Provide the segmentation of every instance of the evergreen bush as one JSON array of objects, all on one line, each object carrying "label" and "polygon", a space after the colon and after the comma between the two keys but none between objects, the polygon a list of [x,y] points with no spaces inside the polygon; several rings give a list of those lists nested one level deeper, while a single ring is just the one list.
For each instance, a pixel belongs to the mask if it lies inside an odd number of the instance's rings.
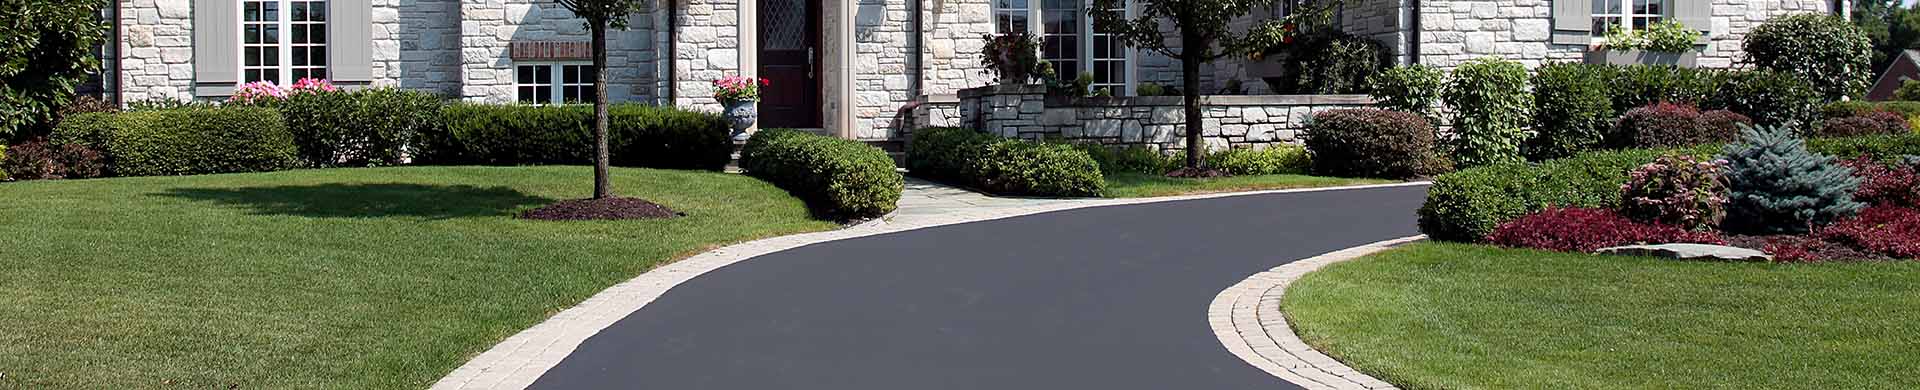
[{"label": "evergreen bush", "polygon": [[1528,69],[1520,63],[1489,57],[1468,61],[1456,69],[1443,97],[1446,105],[1453,110],[1455,142],[1452,148],[1454,161],[1463,167],[1524,161],[1520,153],[1520,144],[1531,136],[1527,126],[1531,117],[1532,99],[1528,91]]},{"label": "evergreen bush", "polygon": [[1773,19],[1756,27],[1744,37],[1743,48],[1750,61],[1760,68],[1792,73],[1809,84],[1827,101],[1837,101],[1844,97],[1859,97],[1865,92],[1874,71],[1869,67],[1873,51],[1870,39],[1864,31],[1847,20],[1837,16],[1814,14],[1799,14]]},{"label": "evergreen bush", "polygon": [[1865,206],[1853,199],[1852,194],[1860,183],[1851,170],[1837,163],[1833,157],[1813,153],[1786,127],[1762,126],[1743,130],[1741,141],[1726,148],[1729,189],[1728,216],[1723,226],[1728,231],[1753,234],[1801,234],[1809,232],[1813,227],[1855,214]]}]

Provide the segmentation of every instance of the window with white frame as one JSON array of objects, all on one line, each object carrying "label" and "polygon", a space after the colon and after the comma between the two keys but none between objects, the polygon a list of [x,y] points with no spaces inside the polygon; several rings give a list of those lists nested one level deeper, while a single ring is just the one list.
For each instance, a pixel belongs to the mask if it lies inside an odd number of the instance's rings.
[{"label": "window with white frame", "polygon": [[1610,30],[1621,29],[1624,33],[1645,28],[1661,20],[1665,10],[1662,9],[1664,0],[1593,0],[1593,27],[1590,34],[1595,37],[1604,37]]},{"label": "window with white frame", "polygon": [[516,65],[515,78],[516,101],[525,104],[563,104],[592,102],[594,95],[592,65],[580,63],[542,63]]},{"label": "window with white frame", "polygon": [[328,5],[325,0],[239,0],[241,4],[241,66],[242,82],[266,81],[285,86],[303,78],[328,79],[327,42]]},{"label": "window with white frame", "polygon": [[[1113,36],[1096,30],[1089,9],[1090,0],[993,0],[994,25],[996,32],[1027,31],[1042,38],[1040,56],[1055,67],[1054,72],[1061,78],[1072,79],[1084,72],[1094,74],[1094,90],[1105,88],[1115,95],[1124,95],[1132,90],[1131,66],[1134,52]],[[1126,8],[1100,11],[1127,14]]]}]

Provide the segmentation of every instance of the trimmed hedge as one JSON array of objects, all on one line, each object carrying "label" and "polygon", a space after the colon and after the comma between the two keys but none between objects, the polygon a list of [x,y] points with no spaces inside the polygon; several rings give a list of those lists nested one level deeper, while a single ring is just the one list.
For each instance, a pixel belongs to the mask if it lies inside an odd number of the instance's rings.
[{"label": "trimmed hedge", "polygon": [[1834,119],[1866,115],[1874,112],[1885,111],[1898,113],[1905,117],[1910,117],[1920,116],[1920,101],[1886,101],[1880,102],[1856,100],[1850,100],[1825,104],[1820,109],[1821,119]]},{"label": "trimmed hedge", "polygon": [[311,167],[398,165],[404,162],[406,146],[413,143],[421,133],[428,132],[439,119],[443,99],[430,93],[386,87],[347,92],[343,91],[294,93],[284,100],[260,99],[261,105],[280,110],[285,118],[305,165]]},{"label": "trimmed hedge", "polygon": [[[1478,167],[1436,177],[1425,204],[1419,211],[1419,225],[1422,232],[1437,240],[1467,242],[1477,242],[1488,236],[1501,224],[1527,214],[1554,207],[1615,208],[1620,202],[1621,184],[1626,182],[1629,170],[1652,161],[1671,150],[1637,149],[1617,151],[1593,152],[1534,165],[1514,163]],[[1692,156],[1715,156],[1719,152],[1717,144],[1677,150]]]},{"label": "trimmed hedge", "polygon": [[1816,138],[1807,140],[1807,146],[1809,150],[1843,159],[1849,159],[1860,156],[1871,156],[1878,159],[1893,159],[1902,156],[1920,155],[1920,134],[1910,134],[1900,135],[1886,135],[1859,137],[1829,138]]},{"label": "trimmed hedge", "polygon": [[1084,197],[1100,196],[1104,192],[1105,182],[1098,163],[1086,152],[1071,145],[1033,142],[1004,138],[967,129],[949,128],[930,128],[915,131],[909,147],[908,164],[910,171],[917,176],[969,186],[990,193],[1005,195]]},{"label": "trimmed hedge", "polygon": [[[537,106],[517,105],[454,104],[442,108],[439,127],[425,129],[415,143],[415,162],[421,164],[462,165],[586,164],[592,161],[592,107],[588,105]],[[611,107],[608,139],[611,164],[616,166],[721,170],[731,158],[732,146],[729,123],[720,115],[638,104],[616,104]]]},{"label": "trimmed hedge", "polygon": [[1400,179],[1441,173],[1451,169],[1451,164],[1435,150],[1438,141],[1430,122],[1412,113],[1374,109],[1343,109],[1320,112],[1312,118],[1304,135],[1305,144],[1312,156],[1313,172],[1326,176]]},{"label": "trimmed hedge", "polygon": [[1306,174],[1312,167],[1312,161],[1307,151],[1300,146],[1281,145],[1260,149],[1234,148],[1211,153],[1206,158],[1207,166],[1231,175]]},{"label": "trimmed hedge", "polygon": [[295,168],[298,164],[297,149],[280,113],[273,109],[248,107],[223,107],[141,111],[115,114],[98,113],[84,114],[65,121],[55,130],[54,143],[77,143],[105,153],[113,175],[126,176],[186,175],[222,173],[271,171]]},{"label": "trimmed hedge", "polygon": [[896,171],[891,158],[882,150],[857,141],[821,136],[788,129],[768,129],[756,133],[741,150],[741,168],[749,175],[765,180],[794,194],[805,201],[818,214],[838,218],[855,219],[880,217],[896,209],[905,181]]}]

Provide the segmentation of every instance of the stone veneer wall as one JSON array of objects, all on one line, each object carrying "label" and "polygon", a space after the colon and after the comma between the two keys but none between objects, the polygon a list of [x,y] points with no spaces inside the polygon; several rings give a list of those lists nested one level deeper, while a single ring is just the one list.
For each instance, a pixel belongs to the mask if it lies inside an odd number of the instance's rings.
[{"label": "stone veneer wall", "polygon": [[[666,11],[677,13],[678,32],[672,79],[675,84],[674,104],[681,107],[718,113],[723,108],[713,96],[712,82],[726,76],[739,74],[740,67],[739,48],[739,2],[726,0],[680,0],[674,9]],[[664,13],[660,13],[659,21],[664,25]]]},{"label": "stone veneer wall", "polygon": [[168,99],[191,100],[193,96],[193,63],[191,0],[127,0],[120,18],[125,36],[120,48],[124,54],[118,78],[125,81],[124,98],[128,103],[156,99]]},{"label": "stone veneer wall", "polygon": [[[1551,44],[1551,0],[1427,0],[1422,2],[1421,62],[1447,69],[1474,58],[1495,56],[1521,62],[1532,67],[1551,61],[1577,62],[1582,60],[1588,46]],[[1701,67],[1730,68],[1742,61],[1741,41],[1752,28],[1772,18],[1797,13],[1831,13],[1830,4],[1827,0],[1697,0],[1713,2],[1712,25],[1707,48],[1698,59]]]},{"label": "stone veneer wall", "polygon": [[[1181,97],[1047,98],[1044,87],[1034,85],[1014,85],[975,88],[961,91],[957,108],[960,126],[1023,139],[1052,139],[1119,146],[1142,146],[1159,151],[1179,150],[1184,144],[1184,110]],[[1299,136],[1314,113],[1331,109],[1371,107],[1372,98],[1358,95],[1267,95],[1263,96],[1203,96],[1203,139],[1209,151],[1230,148],[1263,148],[1280,144],[1300,144]]]},{"label": "stone veneer wall", "polygon": [[[514,101],[514,60],[510,58],[511,42],[551,41],[590,42],[590,32],[581,20],[556,2],[541,0],[465,0],[460,3],[461,80],[460,95],[464,100],[491,103],[510,103]],[[610,30],[608,36],[609,99],[613,101],[647,100],[654,96],[656,55],[651,12],[644,11],[629,17],[629,27],[627,31]],[[430,70],[421,75],[386,76],[386,80],[402,80],[402,84],[425,78],[430,85],[436,72]],[[394,44],[381,40],[376,34],[374,54],[379,60],[384,45]],[[376,9],[373,16],[377,26],[382,19],[382,10]],[[375,0],[391,2],[403,0]]]}]

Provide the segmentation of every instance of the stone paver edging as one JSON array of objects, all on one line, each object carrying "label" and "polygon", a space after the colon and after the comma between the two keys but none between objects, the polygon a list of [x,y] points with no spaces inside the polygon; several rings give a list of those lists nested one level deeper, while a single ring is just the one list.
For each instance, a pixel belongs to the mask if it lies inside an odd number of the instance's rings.
[{"label": "stone paver edging", "polygon": [[761,255],[818,243],[947,225],[1090,207],[1111,206],[1264,194],[1349,190],[1428,185],[1424,181],[1393,184],[1226,193],[1139,199],[1098,199],[1076,200],[990,198],[997,203],[986,207],[958,208],[938,213],[910,210],[904,201],[902,207],[889,221],[863,224],[839,230],[775,237],[727,246],[662,266],[604,290],[528,329],[509,337],[451,372],[430,387],[435,390],[474,389],[524,389],[558,364],[590,337],[645,306],[672,288],[707,272]]},{"label": "stone paver edging", "polygon": [[1279,304],[1290,284],[1304,275],[1330,264],[1354,259],[1402,244],[1425,239],[1423,235],[1371,243],[1285,264],[1255,275],[1225,290],[1216,297],[1209,307],[1208,320],[1216,335],[1229,351],[1261,370],[1307,389],[1398,389],[1393,385],[1359,372],[1305,344],[1295,333],[1279,310]]}]

